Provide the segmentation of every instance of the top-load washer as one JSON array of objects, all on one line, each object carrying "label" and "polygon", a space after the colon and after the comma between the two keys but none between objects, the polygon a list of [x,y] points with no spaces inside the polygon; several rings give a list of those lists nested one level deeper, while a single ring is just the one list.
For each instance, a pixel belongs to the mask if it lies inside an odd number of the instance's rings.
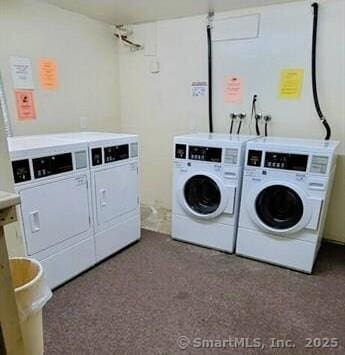
[{"label": "top-load washer", "polygon": [[38,259],[43,265],[49,285],[53,288],[65,282],[96,263],[93,236],[91,205],[90,177],[87,153],[88,146],[84,143],[75,143],[68,140],[56,139],[52,137],[36,136],[28,137],[13,137],[8,140],[16,191],[21,196],[21,204],[19,208],[26,255]]},{"label": "top-load washer", "polygon": [[90,160],[93,215],[93,222],[95,234],[96,261],[100,261],[127,246],[140,239],[140,212],[139,189],[139,148],[137,135],[95,132],[77,132],[54,135],[58,137],[75,141],[82,142],[88,146]]},{"label": "top-load washer", "polygon": [[306,272],[311,273],[320,244],[323,233],[328,204],[335,172],[336,162],[336,149],[339,142],[302,139],[276,138],[261,138],[247,144],[246,160],[244,170],[242,195],[236,253],[242,255]]},{"label": "top-load washer", "polygon": [[233,253],[236,239],[242,176],[242,169],[246,143],[256,137],[250,136],[201,133],[175,137],[174,142],[173,175],[173,183],[172,238],[178,240],[192,243],[228,252]]}]

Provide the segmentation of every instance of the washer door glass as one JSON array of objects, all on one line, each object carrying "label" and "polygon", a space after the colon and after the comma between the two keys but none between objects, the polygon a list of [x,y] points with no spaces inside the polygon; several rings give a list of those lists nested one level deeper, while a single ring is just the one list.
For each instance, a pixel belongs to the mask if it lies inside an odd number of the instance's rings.
[{"label": "washer door glass", "polygon": [[199,214],[206,215],[210,214],[214,212],[219,208],[221,201],[221,193],[220,189],[215,181],[211,178],[207,176],[203,175],[196,175],[187,180],[184,187],[184,195],[186,202],[190,208],[194,211]]},{"label": "washer door glass", "polygon": [[255,206],[257,215],[264,224],[272,228],[280,230],[287,229],[294,227],[302,218],[304,209],[302,200],[296,191],[295,191],[289,187],[281,185],[272,185],[262,190],[256,199]]}]

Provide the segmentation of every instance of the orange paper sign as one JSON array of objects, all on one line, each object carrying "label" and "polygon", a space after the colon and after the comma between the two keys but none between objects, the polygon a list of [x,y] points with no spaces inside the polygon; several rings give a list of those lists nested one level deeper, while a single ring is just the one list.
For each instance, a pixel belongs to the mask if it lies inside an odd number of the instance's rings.
[{"label": "orange paper sign", "polygon": [[33,90],[16,90],[15,93],[17,109],[18,119],[23,120],[29,120],[36,119],[36,115],[34,101]]},{"label": "orange paper sign", "polygon": [[236,77],[227,76],[225,79],[224,94],[224,99],[225,103],[230,103],[239,104],[242,102],[243,92],[243,82],[240,78]]},{"label": "orange paper sign", "polygon": [[39,72],[40,84],[43,89],[52,90],[52,89],[56,89],[58,87],[58,83],[57,66],[55,61],[51,59],[40,59],[39,62]]}]

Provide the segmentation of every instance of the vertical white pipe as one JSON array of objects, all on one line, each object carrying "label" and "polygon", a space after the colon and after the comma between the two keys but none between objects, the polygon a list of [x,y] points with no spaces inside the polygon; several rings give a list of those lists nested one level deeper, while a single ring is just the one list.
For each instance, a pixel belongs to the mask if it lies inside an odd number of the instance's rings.
[{"label": "vertical white pipe", "polygon": [[10,123],[8,111],[6,99],[3,85],[2,81],[1,72],[0,75],[0,117],[3,121],[5,133],[6,133],[6,137],[10,137],[14,134],[12,134],[12,130],[11,123]]}]

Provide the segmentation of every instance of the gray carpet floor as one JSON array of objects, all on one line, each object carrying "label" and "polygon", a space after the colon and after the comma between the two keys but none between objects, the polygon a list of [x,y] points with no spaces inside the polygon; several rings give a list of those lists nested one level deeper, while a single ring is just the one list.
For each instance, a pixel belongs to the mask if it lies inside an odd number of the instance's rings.
[{"label": "gray carpet floor", "polygon": [[[345,247],[331,244],[323,244],[312,276],[255,261],[171,240],[169,236],[143,230],[142,240],[76,278],[55,291],[52,299],[44,310],[45,354],[97,354],[198,354],[219,353],[254,354],[258,353],[273,354],[345,354]],[[284,348],[272,348],[272,338],[289,340]],[[311,342],[312,348],[304,347]]]}]

